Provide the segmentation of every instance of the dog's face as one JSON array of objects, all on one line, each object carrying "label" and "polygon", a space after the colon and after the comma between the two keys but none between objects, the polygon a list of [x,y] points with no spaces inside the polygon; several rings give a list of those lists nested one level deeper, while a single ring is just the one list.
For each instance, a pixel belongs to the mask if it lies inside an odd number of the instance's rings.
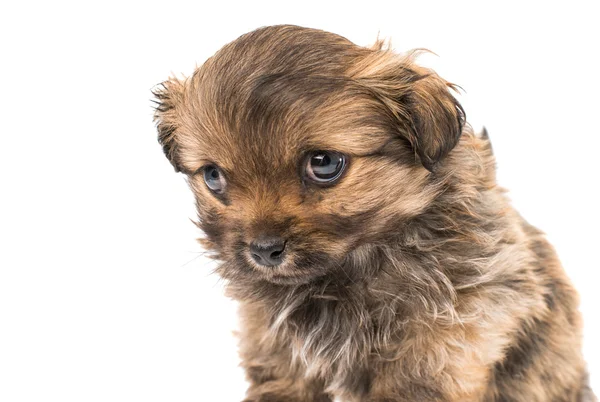
[{"label": "dog's face", "polygon": [[463,124],[463,111],[448,90],[448,84],[431,71],[415,65],[410,56],[399,56],[378,46],[372,49],[358,47],[340,36],[321,31],[290,26],[276,26],[258,30],[243,36],[222,49],[186,80],[169,79],[155,93],[158,105],[156,115],[159,139],[176,170],[186,173],[197,200],[199,225],[206,235],[203,244],[225,262],[219,272],[229,280],[266,281],[283,285],[304,283],[328,275],[349,275],[344,270],[345,261],[364,245],[386,242],[403,221],[422,212],[437,192],[430,177],[436,166],[457,143]]}]

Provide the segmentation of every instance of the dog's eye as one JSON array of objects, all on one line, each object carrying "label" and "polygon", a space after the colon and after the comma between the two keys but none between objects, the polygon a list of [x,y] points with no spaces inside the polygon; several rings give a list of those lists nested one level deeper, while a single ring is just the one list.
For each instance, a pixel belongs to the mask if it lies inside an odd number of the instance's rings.
[{"label": "dog's eye", "polygon": [[318,151],[309,155],[306,163],[305,170],[306,176],[311,180],[317,183],[324,184],[331,184],[339,178],[344,170],[346,163],[346,157],[340,153],[332,151]]},{"label": "dog's eye", "polygon": [[215,193],[220,194],[224,192],[226,185],[226,181],[224,177],[219,168],[213,165],[209,165],[204,168],[203,176],[204,174],[204,180],[208,188]]}]

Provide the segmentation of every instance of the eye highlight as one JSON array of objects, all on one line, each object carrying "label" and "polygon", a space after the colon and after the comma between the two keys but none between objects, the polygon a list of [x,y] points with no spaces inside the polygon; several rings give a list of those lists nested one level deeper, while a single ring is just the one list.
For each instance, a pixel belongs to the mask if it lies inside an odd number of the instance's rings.
[{"label": "eye highlight", "polygon": [[308,155],[305,165],[305,176],[312,181],[319,184],[332,184],[341,177],[346,165],[346,156],[338,152],[332,151],[317,151]]},{"label": "eye highlight", "polygon": [[213,165],[208,165],[203,168],[203,175],[205,183],[209,189],[213,192],[217,194],[221,194],[225,191],[227,183],[224,176],[221,171],[217,166]]}]

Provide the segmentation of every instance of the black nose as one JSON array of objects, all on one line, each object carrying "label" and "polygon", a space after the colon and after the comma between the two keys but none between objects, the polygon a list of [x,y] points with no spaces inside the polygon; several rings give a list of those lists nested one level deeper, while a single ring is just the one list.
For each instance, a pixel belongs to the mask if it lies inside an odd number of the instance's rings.
[{"label": "black nose", "polygon": [[250,252],[253,258],[258,264],[266,266],[274,266],[278,265],[283,261],[284,257],[285,241],[280,238],[269,238],[250,243]]}]

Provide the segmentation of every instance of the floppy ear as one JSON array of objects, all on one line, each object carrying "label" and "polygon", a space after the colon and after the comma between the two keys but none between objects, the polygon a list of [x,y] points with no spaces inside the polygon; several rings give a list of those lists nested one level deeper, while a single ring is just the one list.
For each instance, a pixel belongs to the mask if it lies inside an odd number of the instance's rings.
[{"label": "floppy ear", "polygon": [[174,78],[170,79],[156,86],[152,91],[155,97],[154,102],[156,104],[154,118],[158,133],[158,140],[161,145],[166,156],[174,167],[176,172],[182,171],[176,134],[177,128],[177,109],[181,101],[183,94],[183,86],[181,82]]},{"label": "floppy ear", "polygon": [[407,136],[420,158],[422,163],[428,170],[433,171],[438,163],[456,146],[459,141],[465,121],[465,114],[463,108],[450,92],[450,89],[454,89],[453,85],[443,80],[433,71],[417,72],[418,78],[409,89],[404,99],[397,99],[398,103],[404,101],[410,119]]},{"label": "floppy ear", "polygon": [[364,77],[376,95],[385,105],[394,118],[400,134],[409,142],[425,168],[433,172],[436,166],[458,143],[465,121],[465,114],[462,107],[450,91],[457,89],[454,85],[444,80],[433,71],[416,65],[413,60],[416,51],[406,56],[399,56],[387,50],[376,49],[365,67],[368,75]]}]

